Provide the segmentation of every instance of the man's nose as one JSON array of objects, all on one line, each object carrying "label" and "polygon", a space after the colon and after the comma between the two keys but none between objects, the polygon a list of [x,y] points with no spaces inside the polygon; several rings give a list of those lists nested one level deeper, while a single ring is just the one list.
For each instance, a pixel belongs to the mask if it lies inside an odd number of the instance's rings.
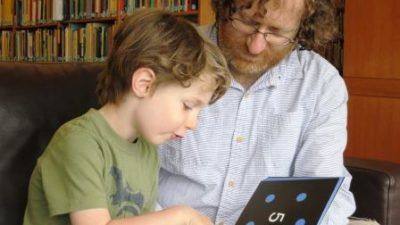
[{"label": "man's nose", "polygon": [[256,55],[260,54],[266,47],[266,41],[264,35],[264,34],[258,32],[248,36],[247,45],[249,53]]}]

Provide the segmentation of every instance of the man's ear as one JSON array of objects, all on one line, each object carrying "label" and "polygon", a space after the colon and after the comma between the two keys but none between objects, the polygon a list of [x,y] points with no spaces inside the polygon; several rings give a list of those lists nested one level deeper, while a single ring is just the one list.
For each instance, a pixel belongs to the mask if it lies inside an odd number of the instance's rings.
[{"label": "man's ear", "polygon": [[135,71],[132,76],[131,89],[133,92],[137,97],[145,97],[149,95],[150,95],[152,86],[156,78],[154,71],[151,69],[142,67],[136,70]]}]

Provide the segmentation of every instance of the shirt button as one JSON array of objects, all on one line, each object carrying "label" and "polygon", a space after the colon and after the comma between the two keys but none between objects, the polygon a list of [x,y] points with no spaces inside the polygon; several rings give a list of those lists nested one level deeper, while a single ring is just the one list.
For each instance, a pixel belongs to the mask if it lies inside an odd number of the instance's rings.
[{"label": "shirt button", "polygon": [[235,182],[232,180],[228,182],[228,187],[233,188],[235,187]]},{"label": "shirt button", "polygon": [[225,222],[223,220],[218,223],[216,224],[219,225],[225,225]]},{"label": "shirt button", "polygon": [[250,95],[250,93],[249,92],[245,92],[244,97],[244,98],[248,98]]},{"label": "shirt button", "polygon": [[238,143],[242,143],[244,141],[244,137],[242,136],[237,136],[236,139],[237,144]]}]

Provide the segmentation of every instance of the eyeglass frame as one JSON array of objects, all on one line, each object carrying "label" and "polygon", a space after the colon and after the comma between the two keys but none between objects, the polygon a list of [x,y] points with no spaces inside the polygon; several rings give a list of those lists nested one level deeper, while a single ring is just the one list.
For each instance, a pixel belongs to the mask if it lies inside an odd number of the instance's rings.
[{"label": "eyeglass frame", "polygon": [[[297,41],[294,39],[287,37],[283,35],[272,32],[264,32],[260,31],[258,27],[251,25],[238,18],[235,18],[229,17],[228,20],[234,29],[238,31],[247,35],[249,35],[259,33],[263,35],[266,42],[267,42],[273,46],[280,47],[286,46],[292,43],[296,43]],[[282,44],[276,45],[277,44],[272,44],[267,40],[267,36],[269,35],[273,35],[277,37],[286,39],[287,41]],[[245,32],[234,26],[234,20],[236,20],[242,23],[246,26],[251,27],[255,30],[254,31],[250,33]]]}]

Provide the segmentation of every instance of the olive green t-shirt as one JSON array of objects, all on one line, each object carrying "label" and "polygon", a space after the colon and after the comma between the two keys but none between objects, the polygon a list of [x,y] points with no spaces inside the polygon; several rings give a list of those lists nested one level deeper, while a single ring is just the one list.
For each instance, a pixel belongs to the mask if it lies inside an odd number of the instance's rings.
[{"label": "olive green t-shirt", "polygon": [[85,114],[65,124],[58,129],[43,154],[38,160],[30,180],[28,201],[24,219],[24,225],[53,225],[70,224],[68,213],[91,208],[107,208],[110,213],[112,219],[134,216],[154,210],[157,196],[159,161],[156,148],[140,138],[133,144],[118,136],[98,111],[91,109]]}]

